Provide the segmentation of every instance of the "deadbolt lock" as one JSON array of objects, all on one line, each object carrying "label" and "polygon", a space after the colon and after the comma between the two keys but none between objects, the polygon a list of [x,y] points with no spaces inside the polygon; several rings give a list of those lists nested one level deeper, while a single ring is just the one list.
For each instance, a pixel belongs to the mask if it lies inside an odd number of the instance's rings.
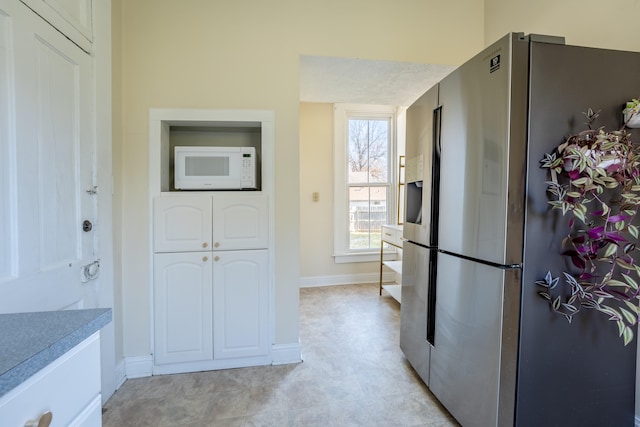
[{"label": "deadbolt lock", "polygon": [[88,232],[92,230],[92,224],[89,220],[85,220],[84,222],[83,220],[82,228],[84,232]]}]

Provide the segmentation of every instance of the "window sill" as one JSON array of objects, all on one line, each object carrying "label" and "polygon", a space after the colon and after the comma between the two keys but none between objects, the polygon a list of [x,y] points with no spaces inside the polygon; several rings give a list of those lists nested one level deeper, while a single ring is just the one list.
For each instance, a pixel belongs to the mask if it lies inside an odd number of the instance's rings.
[{"label": "window sill", "polygon": [[[380,262],[380,251],[375,252],[355,253],[351,253],[333,254],[335,264],[349,263],[370,262]],[[385,251],[383,255],[383,260],[394,260],[398,259],[398,253],[394,251]]]}]

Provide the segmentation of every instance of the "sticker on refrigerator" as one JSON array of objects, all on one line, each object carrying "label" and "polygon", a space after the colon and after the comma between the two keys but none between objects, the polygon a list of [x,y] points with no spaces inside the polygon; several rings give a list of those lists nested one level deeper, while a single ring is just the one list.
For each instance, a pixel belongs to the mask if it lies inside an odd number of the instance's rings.
[{"label": "sticker on refrigerator", "polygon": [[496,55],[490,59],[490,73],[492,73],[500,68],[500,55]]}]

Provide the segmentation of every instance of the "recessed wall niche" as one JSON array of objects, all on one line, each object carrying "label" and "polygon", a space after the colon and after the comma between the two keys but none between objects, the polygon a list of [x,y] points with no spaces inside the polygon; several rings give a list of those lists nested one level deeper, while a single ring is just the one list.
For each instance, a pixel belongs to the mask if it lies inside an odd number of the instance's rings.
[{"label": "recessed wall niche", "polygon": [[185,191],[175,189],[174,180],[174,151],[176,146],[247,147],[253,147],[256,152],[256,183],[257,191],[262,191],[265,184],[265,161],[268,163],[273,145],[273,115],[272,111],[252,110],[178,110],[150,109],[149,117],[150,159],[150,186],[153,194],[168,192],[177,193]]}]

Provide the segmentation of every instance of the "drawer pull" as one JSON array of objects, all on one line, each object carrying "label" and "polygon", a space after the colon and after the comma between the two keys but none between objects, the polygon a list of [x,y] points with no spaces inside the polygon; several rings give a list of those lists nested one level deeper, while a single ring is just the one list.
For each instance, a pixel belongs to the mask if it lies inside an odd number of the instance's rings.
[{"label": "drawer pull", "polygon": [[219,242],[215,242],[214,245],[217,249],[220,245],[220,243]]},{"label": "drawer pull", "polygon": [[202,243],[202,247],[205,248],[209,247],[208,246],[208,244],[209,243],[206,242]]},{"label": "drawer pull", "polygon": [[52,419],[52,412],[49,411],[41,415],[35,420],[30,420],[25,423],[25,427],[49,427],[51,423]]}]

